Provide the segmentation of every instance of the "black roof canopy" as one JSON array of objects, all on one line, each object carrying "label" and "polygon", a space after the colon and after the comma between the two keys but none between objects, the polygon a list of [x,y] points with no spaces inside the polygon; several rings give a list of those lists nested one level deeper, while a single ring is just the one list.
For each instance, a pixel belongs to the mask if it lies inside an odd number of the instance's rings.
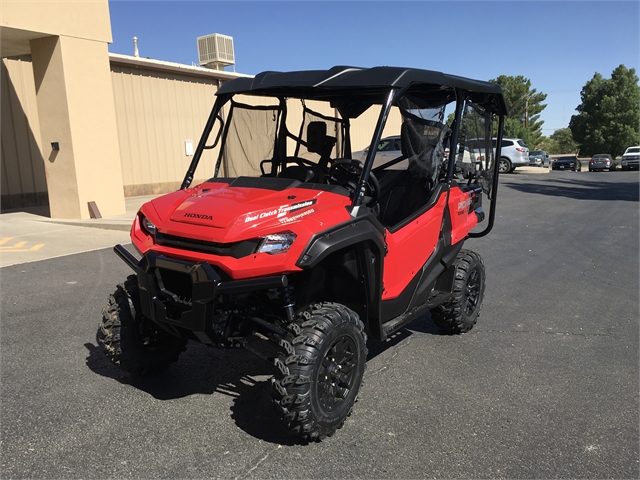
[{"label": "black roof canopy", "polygon": [[221,96],[244,93],[252,95],[281,96],[310,99],[329,99],[347,95],[366,97],[372,103],[383,103],[390,88],[404,89],[408,87],[424,86],[423,90],[431,95],[438,96],[438,90],[443,98],[447,90],[460,89],[465,90],[476,103],[493,103],[498,112],[507,114],[507,108],[500,86],[494,83],[466,78],[434,71],[410,68],[394,67],[383,67],[363,68],[343,66],[337,66],[327,70],[318,70],[283,72],[265,71],[252,78],[240,78],[224,83],[216,94]]}]

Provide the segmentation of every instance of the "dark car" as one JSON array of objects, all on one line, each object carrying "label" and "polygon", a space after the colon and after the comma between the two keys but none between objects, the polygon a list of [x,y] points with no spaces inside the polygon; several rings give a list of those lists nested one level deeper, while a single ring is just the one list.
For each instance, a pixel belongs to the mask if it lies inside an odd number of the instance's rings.
[{"label": "dark car", "polygon": [[554,160],[552,164],[552,170],[564,170],[581,171],[581,164],[576,156],[562,156]]},{"label": "dark car", "polygon": [[603,171],[604,169],[608,169],[608,171],[615,171],[615,164],[614,160],[611,155],[607,154],[595,154],[589,161],[589,172],[598,171]]}]

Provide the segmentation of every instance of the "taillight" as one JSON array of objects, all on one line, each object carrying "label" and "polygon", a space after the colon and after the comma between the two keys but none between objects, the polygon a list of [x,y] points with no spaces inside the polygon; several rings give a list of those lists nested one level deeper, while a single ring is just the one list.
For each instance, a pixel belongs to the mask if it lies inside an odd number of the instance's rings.
[{"label": "taillight", "polygon": [[524,149],[520,148],[521,147],[516,147],[516,150],[520,152],[524,152]]}]

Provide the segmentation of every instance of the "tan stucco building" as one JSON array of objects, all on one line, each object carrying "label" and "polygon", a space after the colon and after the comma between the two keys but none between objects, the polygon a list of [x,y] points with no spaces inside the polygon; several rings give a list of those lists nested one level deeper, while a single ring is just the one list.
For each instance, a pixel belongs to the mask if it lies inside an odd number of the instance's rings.
[{"label": "tan stucco building", "polygon": [[[142,58],[108,53],[108,43],[112,41],[107,0],[0,0],[1,57],[0,104],[1,119],[0,188],[2,209],[49,205],[51,218],[87,219],[96,211],[89,206],[94,203],[102,217],[125,213],[124,197],[166,193],[179,188],[191,159],[190,145],[197,145],[220,85],[225,81],[247,75]],[[369,144],[371,131],[378,117],[373,109],[352,122],[352,147],[358,151]],[[211,155],[201,158],[199,172],[214,172],[215,148]],[[392,118],[387,123],[384,135],[399,134],[401,118]],[[194,178],[194,183],[207,178]]]},{"label": "tan stucco building", "polygon": [[94,202],[102,216],[118,215],[125,212],[124,196],[167,192],[178,188],[189,160],[187,142],[197,142],[220,83],[240,75],[231,72],[217,71],[108,53],[108,44],[112,41],[108,4],[108,0],[76,1],[58,1],[2,0],[0,15],[2,70],[1,85],[2,139],[1,188],[3,208],[49,204],[52,218],[86,219],[92,215],[89,203]]}]

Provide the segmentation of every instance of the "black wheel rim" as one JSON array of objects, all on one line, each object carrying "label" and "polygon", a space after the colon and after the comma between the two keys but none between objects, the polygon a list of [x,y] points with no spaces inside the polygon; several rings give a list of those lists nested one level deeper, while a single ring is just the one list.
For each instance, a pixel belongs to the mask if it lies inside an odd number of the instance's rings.
[{"label": "black wheel rim", "polygon": [[349,336],[344,335],[335,340],[328,350],[320,366],[318,374],[318,399],[321,406],[325,411],[332,411],[339,408],[347,399],[354,386],[357,374],[357,349],[355,341]]},{"label": "black wheel rim", "polygon": [[481,275],[479,269],[475,268],[470,272],[468,279],[466,290],[467,301],[465,309],[465,313],[469,316],[473,314],[476,309],[478,305],[480,300],[481,284]]}]

